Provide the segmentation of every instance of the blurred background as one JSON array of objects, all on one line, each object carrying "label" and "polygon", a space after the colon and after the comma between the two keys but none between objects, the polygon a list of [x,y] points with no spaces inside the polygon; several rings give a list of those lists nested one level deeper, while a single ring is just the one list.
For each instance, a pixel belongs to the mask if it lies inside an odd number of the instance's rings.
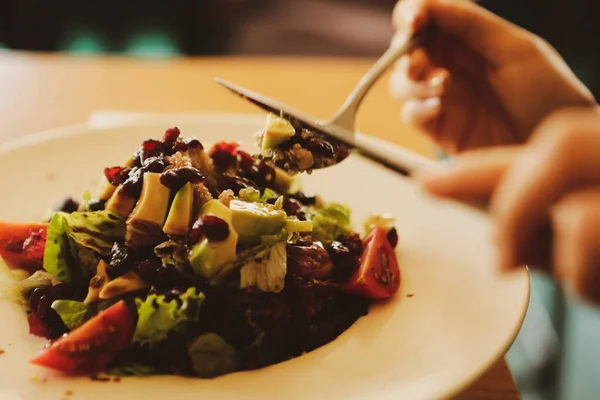
[{"label": "blurred background", "polygon": [[[177,0],[173,1],[145,0],[87,2],[74,0],[0,0],[0,47],[40,51],[56,51],[74,53],[116,53],[147,57],[172,57],[182,55],[260,54],[267,55],[296,54],[354,56],[377,56],[387,47],[392,31],[390,14],[395,4],[395,0]],[[600,56],[594,45],[600,31],[596,20],[600,10],[600,3],[594,0],[479,0],[480,4],[502,16],[543,36],[557,48],[577,73],[598,95],[600,88],[597,72],[600,68]],[[344,23],[329,23],[333,20]]]},{"label": "blurred background", "polygon": [[[391,15],[396,0],[175,0],[171,1],[143,0],[89,2],[73,0],[0,0],[0,49],[87,55],[119,54],[135,57],[166,58],[186,56],[257,55],[308,55],[377,57],[386,49],[392,36]],[[530,309],[521,333],[506,357],[524,399],[600,399],[600,380],[596,378],[596,364],[600,357],[600,312],[572,300],[545,277],[534,274]],[[541,36],[555,46],[582,81],[600,98],[600,48],[596,41],[600,36],[600,2],[592,0],[480,0],[481,5]]]}]

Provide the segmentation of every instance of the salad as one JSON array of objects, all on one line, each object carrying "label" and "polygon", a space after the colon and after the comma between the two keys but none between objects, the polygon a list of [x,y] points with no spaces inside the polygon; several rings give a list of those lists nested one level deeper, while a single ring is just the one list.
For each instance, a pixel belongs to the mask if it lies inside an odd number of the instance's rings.
[{"label": "salad", "polygon": [[[31,334],[46,338],[50,341],[30,362],[68,374],[150,375],[163,374],[210,378],[238,371],[256,369],[297,357],[331,342],[368,311],[371,303],[391,298],[399,289],[400,273],[394,249],[399,241],[393,216],[374,214],[365,222],[363,232],[354,231],[349,207],[300,192],[298,176],[264,157],[243,151],[236,142],[220,142],[206,147],[196,138],[183,138],[178,127],[167,129],[161,140],[147,139],[122,165],[105,167],[102,185],[96,194],[86,192],[81,199],[66,199],[44,222],[0,223],[0,255],[15,278],[2,294],[20,302],[26,311]],[[264,150],[286,141],[281,129],[298,131],[287,120],[270,115],[261,136]]]}]

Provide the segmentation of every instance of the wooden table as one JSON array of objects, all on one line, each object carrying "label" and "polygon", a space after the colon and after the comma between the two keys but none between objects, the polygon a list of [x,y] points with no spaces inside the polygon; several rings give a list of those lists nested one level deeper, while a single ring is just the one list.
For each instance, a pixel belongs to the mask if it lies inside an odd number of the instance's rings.
[{"label": "wooden table", "polygon": [[[369,67],[372,60],[357,59],[289,58],[218,58],[155,60],[137,60],[107,57],[96,58],[0,52],[0,141],[6,141],[22,135],[51,128],[85,121],[92,111],[100,109],[165,112],[207,111],[256,113],[261,111],[233,96],[211,81],[217,75],[279,99],[321,118],[329,117],[342,102],[355,83]],[[399,120],[399,107],[387,93],[387,78],[379,82],[365,101],[358,117],[358,125],[361,130],[407,147],[427,156],[433,155],[433,145],[415,130],[402,125]],[[455,399],[490,400],[508,400],[520,398],[505,361],[501,359],[467,390]]]}]

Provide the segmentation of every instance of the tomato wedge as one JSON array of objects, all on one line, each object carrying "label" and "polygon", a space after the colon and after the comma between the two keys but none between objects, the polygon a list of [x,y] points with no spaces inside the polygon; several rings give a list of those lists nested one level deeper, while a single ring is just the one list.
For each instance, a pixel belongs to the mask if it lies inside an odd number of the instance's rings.
[{"label": "tomato wedge", "polygon": [[47,223],[22,223],[0,222],[0,255],[9,268],[14,269],[24,269],[31,273],[42,268],[42,264],[41,260],[36,260],[31,258],[29,253],[23,254],[23,244],[32,234],[47,229]]},{"label": "tomato wedge", "polygon": [[48,346],[30,361],[34,364],[57,370],[69,374],[93,373],[103,371],[108,364],[114,360],[120,352],[130,344],[134,329],[134,323],[132,314],[124,301],[119,301],[73,331],[63,336]]},{"label": "tomato wedge", "polygon": [[343,289],[350,293],[361,295],[373,299],[379,300],[388,298],[398,291],[400,283],[400,272],[396,256],[385,231],[378,226],[363,242],[364,250],[361,256],[359,268],[353,276],[343,284]]}]

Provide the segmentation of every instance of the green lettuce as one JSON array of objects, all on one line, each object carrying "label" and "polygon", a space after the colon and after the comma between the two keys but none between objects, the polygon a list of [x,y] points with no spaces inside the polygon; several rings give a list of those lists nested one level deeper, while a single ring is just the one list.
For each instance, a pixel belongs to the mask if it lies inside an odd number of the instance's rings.
[{"label": "green lettuce", "polygon": [[108,211],[102,210],[91,212],[77,212],[66,215],[69,231],[69,236],[77,245],[94,251],[99,254],[105,254],[109,253],[115,241],[125,238],[126,224],[124,219]]},{"label": "green lettuce", "polygon": [[307,207],[307,219],[311,221],[313,225],[313,230],[312,235],[323,242],[329,242],[333,241],[340,235],[346,235],[353,232],[353,228],[351,222],[351,211],[347,206],[337,203],[330,203],[316,207]]},{"label": "green lettuce", "polygon": [[277,193],[271,189],[267,188],[265,188],[263,193],[260,199],[261,202],[265,203],[269,200],[278,197]]},{"label": "green lettuce", "polygon": [[188,322],[197,321],[200,308],[205,298],[203,293],[197,293],[195,288],[191,287],[177,299],[167,300],[165,296],[155,294],[147,296],[146,300],[136,299],[136,303],[138,314],[138,320],[133,337],[133,342],[137,343],[152,344],[156,343],[166,338],[170,331],[180,332]]},{"label": "green lettuce", "polygon": [[240,288],[256,288],[264,292],[273,292],[277,293],[283,290],[285,283],[285,278],[287,271],[287,254],[285,242],[278,242],[270,248],[268,255],[260,258],[256,258],[250,261],[243,266],[240,271]]},{"label": "green lettuce", "polygon": [[237,370],[238,361],[236,349],[215,333],[209,332],[198,337],[188,349],[188,353],[192,362],[194,370],[199,377],[206,378],[210,378],[226,374]]},{"label": "green lettuce", "polygon": [[115,241],[122,240],[125,235],[126,224],[124,219],[106,211],[95,211],[93,212],[76,212],[69,214],[62,212],[55,212],[47,228],[47,239],[44,254],[43,268],[61,282],[68,282],[82,278],[90,278],[101,256],[109,253]]},{"label": "green lettuce", "polygon": [[70,300],[56,300],[52,303],[51,308],[54,309],[68,329],[72,330],[83,324],[88,318],[88,308],[81,302]]},{"label": "green lettuce", "polygon": [[73,278],[73,274],[69,264],[72,260],[68,232],[69,228],[67,220],[68,214],[61,212],[56,212],[53,216],[47,228],[47,236],[46,245],[44,250],[43,263],[43,268],[54,277],[61,282],[70,282]]}]

